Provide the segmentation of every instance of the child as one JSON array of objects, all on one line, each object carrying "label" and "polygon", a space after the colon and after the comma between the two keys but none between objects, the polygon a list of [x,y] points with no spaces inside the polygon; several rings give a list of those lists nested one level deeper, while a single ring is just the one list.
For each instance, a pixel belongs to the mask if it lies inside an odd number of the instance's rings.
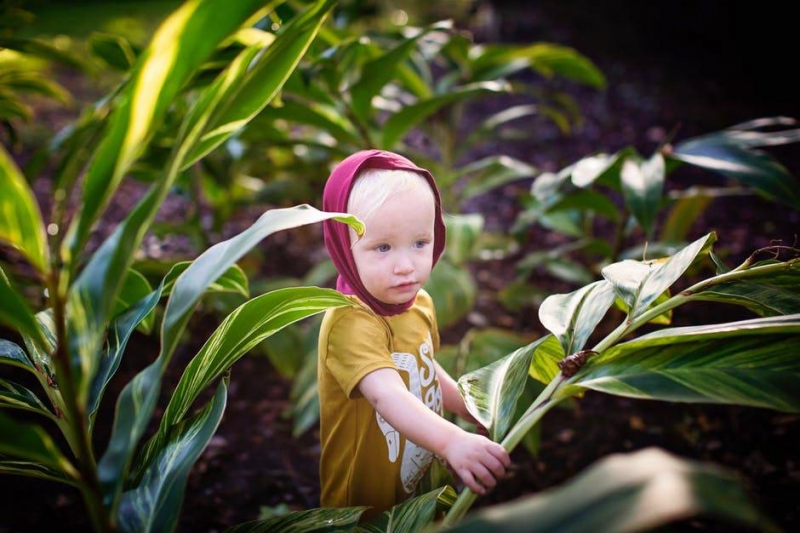
[{"label": "child", "polygon": [[366,231],[360,239],[350,227],[334,221],[323,222],[325,245],[339,273],[337,289],[358,305],[326,311],[319,338],[319,377],[321,457],[321,503],[323,507],[370,506],[362,517],[369,519],[413,495],[416,486],[435,456],[443,459],[468,487],[480,495],[492,488],[511,460],[504,448],[481,435],[470,433],[441,417],[444,408],[473,423],[453,380],[433,358],[440,344],[432,299],[422,288],[444,248],[445,232],[438,189],[430,173],[395,153],[367,149],[349,156],[334,169],[324,189],[323,210],[352,213],[365,223]]}]

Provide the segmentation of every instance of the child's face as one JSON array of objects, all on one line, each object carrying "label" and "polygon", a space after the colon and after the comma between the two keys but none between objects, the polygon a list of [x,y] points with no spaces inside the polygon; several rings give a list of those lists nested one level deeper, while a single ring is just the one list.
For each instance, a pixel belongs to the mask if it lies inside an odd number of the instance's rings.
[{"label": "child's face", "polygon": [[434,236],[435,205],[431,190],[416,188],[392,195],[371,215],[362,220],[367,228],[364,236],[353,244],[352,253],[362,283],[372,296],[386,304],[401,304],[413,299],[427,280],[431,272]]}]

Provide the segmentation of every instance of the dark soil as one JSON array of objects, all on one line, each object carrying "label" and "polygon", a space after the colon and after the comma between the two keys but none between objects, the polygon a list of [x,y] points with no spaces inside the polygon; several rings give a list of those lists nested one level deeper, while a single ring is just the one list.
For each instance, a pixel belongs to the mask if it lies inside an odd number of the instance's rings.
[{"label": "dark soil", "polygon": [[[784,57],[787,41],[782,32],[793,18],[784,13],[757,13],[722,2],[687,3],[677,2],[550,2],[499,2],[494,25],[475,30],[478,40],[546,41],[573,46],[597,63],[609,79],[606,92],[570,89],[586,115],[586,125],[569,138],[559,135],[545,124],[537,124],[529,145],[496,147],[545,169],[556,170],[594,151],[612,152],[631,144],[647,155],[674,129],[678,139],[718,130],[757,117],[782,115],[800,118],[796,89],[784,67],[768,69],[765,56]],[[800,460],[797,451],[800,435],[800,416],[752,408],[671,404],[637,401],[589,392],[572,410],[554,410],[543,421],[541,450],[535,458],[518,448],[508,475],[491,494],[476,503],[481,506],[507,501],[564,483],[605,455],[657,446],[685,458],[709,461],[736,470],[763,511],[787,531],[800,531]],[[217,434],[191,474],[180,520],[180,533],[211,533],[245,521],[257,519],[261,508],[282,505],[294,510],[318,507],[318,438],[314,429],[299,438],[292,437],[292,422],[286,413],[291,382],[281,377],[265,358],[246,356],[233,367],[227,411]],[[723,254],[733,263],[776,238],[791,244],[800,227],[799,214],[753,196],[716,201],[695,230],[695,237],[716,229]],[[89,531],[78,492],[25,478],[4,477],[0,494],[0,532]],[[508,229],[518,208],[519,186],[511,186],[475,201],[468,208],[485,213],[491,229]],[[507,323],[526,333],[543,334],[534,310],[526,309],[512,316],[488,299],[481,299],[475,312],[490,322]],[[291,234],[269,249],[286,255],[281,261],[292,275],[309,263],[307,248],[293,246]],[[512,259],[475,264],[475,277],[501,285],[513,275]],[[740,531],[707,519],[680,523],[680,531]],[[198,343],[219,319],[212,313],[199,316],[190,327]],[[795,175],[800,172],[797,146],[775,152]],[[529,251],[553,245],[544,231],[530,235]],[[445,342],[457,342],[467,324],[463,322],[441,332]],[[708,177],[690,173],[674,186],[684,187]],[[133,341],[146,348],[153,340],[139,336]],[[119,371],[121,376],[138,368],[133,362]],[[193,353],[192,340],[176,358]],[[554,282],[552,292],[564,290]]]}]

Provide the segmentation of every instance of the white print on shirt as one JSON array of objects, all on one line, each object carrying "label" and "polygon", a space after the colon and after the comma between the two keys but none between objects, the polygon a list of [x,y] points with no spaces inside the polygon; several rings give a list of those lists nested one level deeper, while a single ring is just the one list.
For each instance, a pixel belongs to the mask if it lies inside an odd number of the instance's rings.
[{"label": "white print on shirt", "polygon": [[[433,359],[432,341],[429,333],[427,340],[419,346],[420,357],[424,364],[423,368],[418,368],[417,359],[410,353],[393,353],[392,358],[398,370],[407,373],[409,377],[409,390],[429,408],[438,413],[442,413],[442,392],[437,379],[434,384],[435,374]],[[407,439],[401,466],[401,478],[404,489],[407,493],[411,493],[433,459],[432,453]],[[399,455],[400,435],[385,419],[376,413],[378,425],[386,438],[389,462],[395,462]],[[424,399],[422,395],[422,387],[427,387]]]}]

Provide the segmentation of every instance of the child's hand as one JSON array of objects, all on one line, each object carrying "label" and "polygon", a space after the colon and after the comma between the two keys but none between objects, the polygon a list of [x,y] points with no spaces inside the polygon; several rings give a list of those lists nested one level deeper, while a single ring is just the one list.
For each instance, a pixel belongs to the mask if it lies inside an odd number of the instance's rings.
[{"label": "child's hand", "polygon": [[444,457],[452,469],[471,490],[477,494],[483,495],[491,488],[495,486],[497,477],[503,475],[510,462],[510,456],[501,445],[483,436],[462,431],[458,437],[451,439],[444,451]]}]

